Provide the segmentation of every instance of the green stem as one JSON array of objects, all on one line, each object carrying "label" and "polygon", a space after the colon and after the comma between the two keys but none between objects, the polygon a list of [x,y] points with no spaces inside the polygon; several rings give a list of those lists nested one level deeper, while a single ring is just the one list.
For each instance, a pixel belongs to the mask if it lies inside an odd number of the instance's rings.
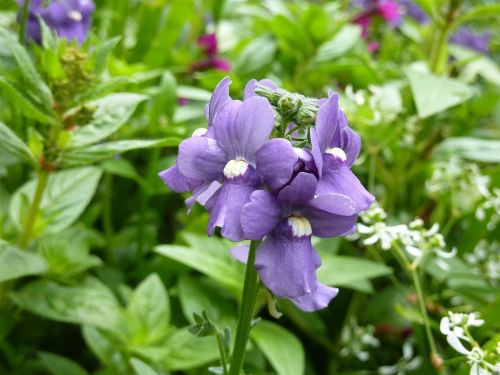
[{"label": "green stem", "polygon": [[232,356],[229,375],[239,375],[242,368],[247,343],[249,336],[252,321],[255,304],[258,288],[257,277],[257,273],[254,266],[255,254],[260,241],[251,241],[247,263],[241,303],[241,309],[237,327],[236,336]]},{"label": "green stem", "polygon": [[22,9],[21,14],[20,24],[19,37],[20,42],[24,44],[26,41],[26,26],[29,12],[29,8],[31,0],[24,0]]},{"label": "green stem", "polygon": [[437,35],[435,39],[437,39],[437,46],[431,53],[431,57],[430,66],[433,73],[441,73],[446,63],[448,55],[447,51],[448,47],[447,41],[454,22],[458,12],[461,4],[461,0],[450,0],[448,4],[448,8],[447,12],[445,16],[444,24],[440,25],[437,25],[436,31]]},{"label": "green stem", "polygon": [[396,244],[392,247],[397,255],[396,257],[401,264],[404,268],[411,276],[412,280],[417,296],[418,303],[420,311],[424,320],[424,326],[425,330],[431,353],[431,359],[438,354],[437,351],[435,342],[432,334],[432,330],[430,325],[430,321],[425,304],[425,296],[421,284],[419,275],[417,269],[413,267],[399,245]]},{"label": "green stem", "polygon": [[112,261],[113,255],[113,247],[114,249],[113,240],[114,234],[112,216],[112,190],[113,176],[108,172],[104,177],[103,209],[103,227],[105,235],[106,245],[106,255],[108,262]]},{"label": "green stem", "polygon": [[38,179],[35,192],[34,197],[29,210],[28,215],[24,224],[23,230],[19,238],[19,246],[22,248],[26,248],[31,238],[33,229],[38,213],[42,200],[45,189],[47,184],[49,173],[43,170],[38,173]]},{"label": "green stem", "polygon": [[217,343],[220,355],[221,364],[223,371],[223,375],[227,375],[228,373],[227,362],[226,353],[220,332],[218,331],[215,336],[216,336]]}]

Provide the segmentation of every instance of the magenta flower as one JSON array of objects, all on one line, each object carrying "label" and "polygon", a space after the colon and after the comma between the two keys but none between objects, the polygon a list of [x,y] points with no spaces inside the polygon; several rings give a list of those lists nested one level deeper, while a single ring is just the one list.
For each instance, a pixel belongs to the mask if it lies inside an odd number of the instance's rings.
[{"label": "magenta flower", "polygon": [[225,59],[218,56],[218,47],[217,38],[215,33],[211,33],[200,36],[197,41],[197,42],[204,52],[205,57],[202,61],[194,63],[191,67],[191,71],[200,71],[210,69],[214,69],[226,72],[230,70],[230,63]]},{"label": "magenta flower", "polygon": [[[92,0],[54,0],[49,3],[47,7],[42,7],[42,0],[32,0],[30,3],[27,26],[27,36],[31,39],[37,42],[41,42],[41,31],[39,21],[37,17],[40,16],[47,24],[50,28],[56,31],[59,36],[65,38],[69,41],[75,39],[81,44],[86,38],[91,26],[91,19],[95,6]],[[23,0],[18,0],[20,10],[23,4]],[[19,20],[21,9],[17,15]]]}]

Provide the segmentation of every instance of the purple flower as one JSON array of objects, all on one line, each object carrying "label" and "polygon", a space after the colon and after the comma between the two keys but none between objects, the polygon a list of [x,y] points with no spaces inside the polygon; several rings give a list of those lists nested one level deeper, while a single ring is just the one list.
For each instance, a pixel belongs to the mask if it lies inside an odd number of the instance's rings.
[{"label": "purple flower", "polygon": [[293,180],[276,194],[263,190],[258,190],[253,192],[248,203],[242,209],[241,222],[245,237],[256,240],[264,238],[256,253],[255,267],[264,285],[276,296],[288,298],[304,311],[313,311],[326,307],[332,298],[337,295],[338,289],[325,286],[319,283],[316,277],[316,269],[322,264],[319,256],[311,243],[311,236],[326,237],[338,236],[350,231],[355,224],[357,216],[354,202],[347,196],[334,193],[319,196],[315,195],[317,180],[312,173],[300,172]]},{"label": "purple flower", "polygon": [[463,26],[450,37],[450,42],[472,49],[477,51],[488,56],[489,52],[489,43],[491,38],[491,34],[488,30],[482,33],[477,33],[467,27]]},{"label": "purple flower", "polygon": [[[92,0],[55,0],[49,3],[48,7],[42,8],[42,0],[32,0],[30,3],[27,27],[27,33],[28,37],[37,42],[41,42],[41,28],[37,17],[40,16],[47,24],[51,28],[55,30],[60,37],[64,37],[69,41],[75,38],[80,44],[84,41],[87,35],[91,25],[91,17],[94,10],[95,6]],[[20,6],[20,10],[18,14],[18,20],[20,17],[21,9],[23,4],[23,0],[17,0]]]},{"label": "purple flower", "polygon": [[408,16],[412,18],[421,24],[426,24],[429,20],[429,18],[425,12],[412,0],[397,0],[400,7],[401,12],[403,16]]},{"label": "purple flower", "polygon": [[332,193],[337,193],[349,196],[355,204],[356,214],[369,208],[375,199],[363,186],[356,176],[352,173],[351,168],[360,151],[361,145],[360,137],[349,127],[344,112],[338,109],[338,95],[329,92],[329,98],[320,105],[315,126],[311,131],[312,153],[319,177],[316,194],[320,195]]},{"label": "purple flower", "polygon": [[[220,227],[222,235],[232,241],[245,240],[239,220],[243,205],[248,202],[251,193],[259,187],[260,181],[255,168],[256,160],[256,153],[267,140],[274,126],[274,114],[271,106],[266,99],[256,96],[248,98],[243,101],[227,99],[228,95],[216,93],[210,104],[216,107],[214,117],[210,119],[214,110],[209,107],[209,128],[206,135],[188,138],[180,144],[177,164],[169,170],[162,172],[161,176],[168,185],[177,188],[190,188],[183,178],[202,182],[195,192],[204,194],[201,202],[196,196],[195,200],[201,203],[209,204],[210,218],[207,231],[209,235],[213,234],[216,227]],[[227,88],[229,79],[219,85]],[[188,203],[195,202],[191,199]]]}]

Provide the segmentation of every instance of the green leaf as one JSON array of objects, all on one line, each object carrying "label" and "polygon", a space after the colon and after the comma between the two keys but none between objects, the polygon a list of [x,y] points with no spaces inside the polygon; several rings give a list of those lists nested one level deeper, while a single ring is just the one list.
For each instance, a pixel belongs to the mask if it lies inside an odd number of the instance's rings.
[{"label": "green leaf", "polygon": [[88,373],[77,363],[70,359],[53,353],[45,352],[39,352],[40,358],[47,369],[54,375],[69,375],[67,374],[76,375],[87,375]]},{"label": "green leaf", "polygon": [[493,163],[500,163],[500,141],[491,139],[483,139],[468,137],[453,137],[445,140],[440,144],[438,146],[435,152],[437,156],[452,156],[464,158],[478,162]]},{"label": "green leaf", "polygon": [[162,115],[166,116],[169,121],[172,119],[177,103],[176,82],[175,76],[169,71],[165,71],[162,76],[158,91],[154,97],[152,101],[152,105],[150,113],[150,123],[157,123]]},{"label": "green leaf", "polygon": [[88,234],[81,228],[76,227],[65,230],[52,235],[46,236],[40,239],[37,249],[38,253],[46,260],[49,266],[49,273],[60,278],[67,278],[72,277],[85,271],[90,268],[95,267],[102,264],[102,261],[96,256],[88,254],[90,251],[88,241]]},{"label": "green leaf", "polygon": [[197,337],[188,331],[188,328],[183,328],[172,333],[168,337],[160,346],[132,347],[131,351],[151,361],[168,370],[184,370],[194,368],[215,360],[218,356],[218,351],[215,339],[214,337]]},{"label": "green leaf", "polygon": [[404,71],[408,78],[416,106],[419,118],[425,118],[443,111],[449,108],[462,103],[466,101],[472,97],[472,90],[468,85],[458,80],[442,76],[438,76],[433,74],[420,72],[409,68]]},{"label": "green leaf", "polygon": [[[56,233],[70,226],[80,215],[86,207],[92,198],[102,173],[102,169],[95,167],[84,167],[55,172],[49,175],[47,186],[44,192],[39,213],[35,222],[35,234],[39,234],[43,232],[50,233]],[[20,229],[26,219],[26,203],[30,204],[32,202],[37,180],[31,180],[16,191],[11,200],[10,207],[10,211],[11,217],[15,225]]]},{"label": "green leaf", "polygon": [[13,155],[18,157],[26,161],[36,164],[36,159],[35,157],[29,148],[11,129],[1,122],[0,123],[0,137],[1,141],[0,143],[0,147]]},{"label": "green leaf", "polygon": [[33,94],[33,99],[39,100],[41,105],[48,111],[52,110],[53,100],[50,90],[38,73],[33,62],[25,48],[18,42],[16,38],[5,30],[0,27],[0,35],[6,42],[6,44],[15,60],[22,75],[22,84],[26,91],[31,91]]},{"label": "green leaf", "polygon": [[136,374],[137,375],[159,375],[159,373],[150,366],[144,362],[137,358],[132,358],[131,357],[130,362]]},{"label": "green leaf", "polygon": [[119,129],[131,116],[140,102],[144,101],[147,97],[143,95],[128,93],[115,93],[94,101],[87,104],[91,107],[95,107],[93,118],[90,123],[75,129],[70,140],[69,147],[80,147],[95,143],[105,138]]},{"label": "green leaf", "polygon": [[138,173],[134,165],[129,160],[122,158],[118,159],[111,159],[106,161],[101,165],[104,171],[118,176],[131,179],[136,181],[139,183],[144,183],[142,176]]},{"label": "green leaf", "polygon": [[186,319],[194,324],[193,314],[205,311],[212,320],[220,327],[231,327],[235,322],[236,312],[234,306],[233,301],[222,294],[219,287],[208,279],[199,278],[195,279],[191,276],[181,276],[177,286],[181,307]]},{"label": "green leaf", "polygon": [[299,340],[291,333],[282,327],[267,321],[260,321],[251,331],[250,336],[269,361],[279,375],[300,375],[304,374],[305,368],[305,359],[304,350]]},{"label": "green leaf", "polygon": [[[392,273],[392,269],[384,265],[367,259],[347,256],[342,256],[334,255],[326,251],[320,251],[322,264],[317,273],[319,280],[323,283],[334,286],[341,287],[341,286],[359,290],[359,284],[366,283],[367,280],[374,278],[388,275]],[[364,289],[366,290],[366,285]]]},{"label": "green leaf", "polygon": [[268,35],[264,35],[249,43],[240,54],[238,59],[235,64],[235,69],[238,73],[239,76],[246,77],[254,76],[268,68],[273,61],[276,51],[276,42]]},{"label": "green leaf", "polygon": [[361,35],[361,30],[359,26],[351,25],[345,25],[328,41],[321,45],[313,61],[317,63],[324,62],[328,62],[343,55],[353,48],[360,39]]},{"label": "green leaf", "polygon": [[127,310],[132,330],[133,340],[134,344],[147,345],[154,344],[160,339],[164,338],[168,330],[170,318],[170,306],[167,292],[161,280],[157,274],[152,274],[142,282],[141,282],[132,295]]},{"label": "green leaf", "polygon": [[95,53],[93,54],[94,64],[94,74],[99,75],[106,67],[107,60],[109,56],[114,48],[120,41],[121,37],[117,36],[102,42],[96,49]]},{"label": "green leaf", "polygon": [[17,305],[33,313],[55,321],[79,324],[88,324],[114,332],[118,335],[123,335],[123,315],[118,302],[112,292],[103,284],[96,279],[88,278],[83,285],[73,286],[65,286],[50,280],[43,280],[32,282],[13,294],[12,298]]},{"label": "green leaf", "polygon": [[122,354],[116,349],[122,344],[111,339],[106,332],[91,325],[84,325],[82,328],[82,334],[87,345],[95,356],[104,364],[109,367],[116,369],[115,374],[122,374],[126,373],[126,364]]},{"label": "green leaf", "polygon": [[190,243],[190,246],[172,245],[160,245],[155,248],[155,252],[188,266],[231,288],[236,291],[241,289],[243,282],[244,267],[231,256],[228,246],[221,240],[213,237],[209,238],[188,233],[184,234]]},{"label": "green leaf", "polygon": [[61,162],[61,165],[65,167],[71,167],[87,165],[109,159],[116,155],[127,151],[139,149],[148,148],[167,146],[177,146],[180,141],[178,138],[169,137],[155,140],[127,140],[103,143],[85,147],[69,149],[64,151]]},{"label": "green leaf", "polygon": [[8,101],[17,108],[28,118],[44,123],[48,124],[52,124],[57,123],[55,119],[38,108],[29,98],[24,96],[16,87],[7,81],[2,77],[0,77],[0,91],[6,99]]},{"label": "green leaf", "polygon": [[484,18],[498,18],[500,14],[500,4],[483,4],[471,8],[461,14],[454,22],[451,27],[452,29],[466,22],[478,20],[485,22]]},{"label": "green leaf", "polygon": [[0,240],[0,282],[18,278],[23,276],[34,275],[45,273],[48,269],[48,266],[44,259],[37,255],[19,249],[13,245]]},{"label": "green leaf", "polygon": [[208,102],[211,98],[212,93],[210,91],[195,87],[187,86],[178,86],[177,89],[177,95],[179,98],[183,98],[191,100],[201,101],[204,102]]}]

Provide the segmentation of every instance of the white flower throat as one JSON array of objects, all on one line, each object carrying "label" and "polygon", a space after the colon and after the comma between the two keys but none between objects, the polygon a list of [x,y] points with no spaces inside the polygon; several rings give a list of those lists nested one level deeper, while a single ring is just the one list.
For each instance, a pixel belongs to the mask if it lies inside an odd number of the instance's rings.
[{"label": "white flower throat", "polygon": [[341,148],[335,147],[331,148],[328,148],[325,152],[334,156],[342,160],[342,161],[346,161],[347,157],[345,152]]},{"label": "white flower throat", "polygon": [[248,163],[244,160],[230,160],[226,165],[224,168],[223,173],[226,178],[230,179],[238,177],[244,174],[246,171],[248,167]]},{"label": "white flower throat", "polygon": [[312,234],[312,230],[311,225],[308,219],[302,216],[290,216],[288,219],[288,223],[292,230],[292,232],[295,237],[299,237],[308,236]]},{"label": "white flower throat", "polygon": [[68,17],[73,20],[78,22],[82,20],[82,18],[83,18],[81,13],[75,10],[72,10],[68,11]]}]

